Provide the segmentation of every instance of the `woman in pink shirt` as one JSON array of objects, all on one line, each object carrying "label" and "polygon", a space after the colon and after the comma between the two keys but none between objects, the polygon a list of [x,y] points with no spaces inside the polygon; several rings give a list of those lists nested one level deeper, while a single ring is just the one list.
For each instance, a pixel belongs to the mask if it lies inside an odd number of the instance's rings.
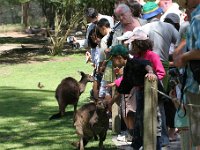
[{"label": "woman in pink shirt", "polygon": [[130,55],[131,54],[136,58],[141,58],[147,60],[149,60],[151,63],[153,69],[157,76],[159,80],[162,80],[164,78],[165,74],[166,74],[163,66],[161,60],[160,62],[160,58],[159,55],[152,51],[152,42],[148,39],[144,40],[136,40],[132,41],[132,50],[130,51]]},{"label": "woman in pink shirt", "polygon": [[[166,74],[166,73],[163,66],[161,60],[160,62],[160,57],[156,53],[152,51],[152,47],[153,47],[152,43],[148,37],[148,35],[141,30],[136,28],[130,36],[128,40],[123,43],[125,44],[129,44],[130,49],[129,52],[135,58],[139,58],[144,59],[150,61],[152,67],[154,72],[157,76],[160,81],[162,81],[162,80]],[[123,78],[124,77],[121,77],[116,80],[115,81],[115,85],[118,86],[119,86]],[[118,39],[125,40],[122,35],[122,38],[118,37]],[[129,37],[124,37],[127,38]]]},{"label": "woman in pink shirt", "polygon": [[[161,83],[162,85],[162,80],[166,74],[163,66],[159,56],[155,53],[152,50],[153,45],[146,33],[145,33],[140,29],[135,29],[131,35],[130,37],[125,37],[129,39],[123,43],[128,44],[130,48],[129,52],[134,58],[147,60],[150,62],[154,72]],[[133,148],[137,148],[136,149],[141,147],[143,142],[142,143],[143,137],[142,138],[143,128],[143,114],[142,116],[144,109],[144,86],[140,86],[136,88],[134,92],[136,95],[136,123],[134,129],[134,140],[132,144]],[[159,116],[158,123],[157,146],[157,150],[161,150],[161,121]],[[121,85],[122,87],[123,81],[123,76],[115,81],[115,85],[119,86],[119,89]],[[160,112],[158,112],[158,117],[160,114]],[[124,40],[126,39],[120,38]]]}]

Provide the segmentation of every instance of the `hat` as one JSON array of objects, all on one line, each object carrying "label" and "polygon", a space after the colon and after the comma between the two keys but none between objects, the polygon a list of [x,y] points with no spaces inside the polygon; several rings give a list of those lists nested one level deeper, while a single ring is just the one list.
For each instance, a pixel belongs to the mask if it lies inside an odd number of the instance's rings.
[{"label": "hat", "polygon": [[167,18],[174,22],[175,23],[180,23],[180,18],[177,14],[173,13],[170,13],[166,15],[165,19],[167,19]]},{"label": "hat", "polygon": [[126,56],[128,55],[128,50],[125,46],[121,45],[117,45],[113,47],[112,48],[110,52],[110,55],[113,56],[119,55]]},{"label": "hat", "polygon": [[149,39],[148,35],[140,28],[135,28],[132,33],[133,34],[129,39],[124,42],[126,44],[130,43],[135,40],[145,40]]},{"label": "hat", "polygon": [[124,40],[126,40],[133,36],[133,31],[129,31],[125,32],[122,36],[118,37],[117,36],[117,40],[121,40],[119,41]]},{"label": "hat", "polygon": [[144,19],[148,19],[147,20],[157,15],[162,13],[164,11],[154,2],[147,2],[147,3],[143,5],[143,14],[142,18]]}]

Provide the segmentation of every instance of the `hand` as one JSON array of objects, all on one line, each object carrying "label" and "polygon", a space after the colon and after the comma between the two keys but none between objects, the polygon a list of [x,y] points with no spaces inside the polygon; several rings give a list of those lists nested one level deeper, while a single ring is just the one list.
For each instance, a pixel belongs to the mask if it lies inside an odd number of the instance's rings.
[{"label": "hand", "polygon": [[91,58],[91,54],[87,51],[85,54],[86,59],[86,63],[88,63],[89,62]]},{"label": "hand", "polygon": [[109,53],[111,50],[112,49],[108,48],[104,50],[105,53]]},{"label": "hand", "polygon": [[169,95],[172,99],[172,101],[175,107],[178,109],[179,105],[180,105],[180,101],[177,99],[176,95],[176,91],[175,90],[171,90],[169,93]]},{"label": "hand", "polygon": [[183,58],[183,54],[184,56],[183,52],[182,54],[180,54],[173,58],[174,60],[174,66],[178,67],[182,67],[186,65],[186,63]]},{"label": "hand", "polygon": [[105,66],[101,66],[99,69],[99,73],[102,73],[103,74],[105,70],[106,67]]},{"label": "hand", "polygon": [[171,98],[176,98],[176,91],[174,90],[170,90],[169,95]]},{"label": "hand", "polygon": [[148,73],[145,75],[146,79],[147,77],[149,81],[154,81],[158,78],[157,77],[154,73]]},{"label": "hand", "polygon": [[115,86],[116,85],[113,81],[113,83],[107,84],[105,87],[107,88]]}]

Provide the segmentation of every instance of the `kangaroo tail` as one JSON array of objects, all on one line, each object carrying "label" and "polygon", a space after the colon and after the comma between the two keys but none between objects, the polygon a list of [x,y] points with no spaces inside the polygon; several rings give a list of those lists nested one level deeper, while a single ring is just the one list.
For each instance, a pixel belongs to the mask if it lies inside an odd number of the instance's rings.
[{"label": "kangaroo tail", "polygon": [[48,119],[50,120],[57,119],[61,118],[61,113],[60,112],[58,113],[53,115]]}]

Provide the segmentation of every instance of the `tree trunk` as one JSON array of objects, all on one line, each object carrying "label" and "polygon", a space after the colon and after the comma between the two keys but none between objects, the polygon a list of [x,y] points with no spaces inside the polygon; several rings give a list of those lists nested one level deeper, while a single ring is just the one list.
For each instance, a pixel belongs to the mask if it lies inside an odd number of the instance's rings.
[{"label": "tree trunk", "polygon": [[27,3],[22,3],[22,13],[21,24],[24,24],[25,27],[29,26],[28,25],[28,14],[29,6],[29,2],[25,2]]}]

